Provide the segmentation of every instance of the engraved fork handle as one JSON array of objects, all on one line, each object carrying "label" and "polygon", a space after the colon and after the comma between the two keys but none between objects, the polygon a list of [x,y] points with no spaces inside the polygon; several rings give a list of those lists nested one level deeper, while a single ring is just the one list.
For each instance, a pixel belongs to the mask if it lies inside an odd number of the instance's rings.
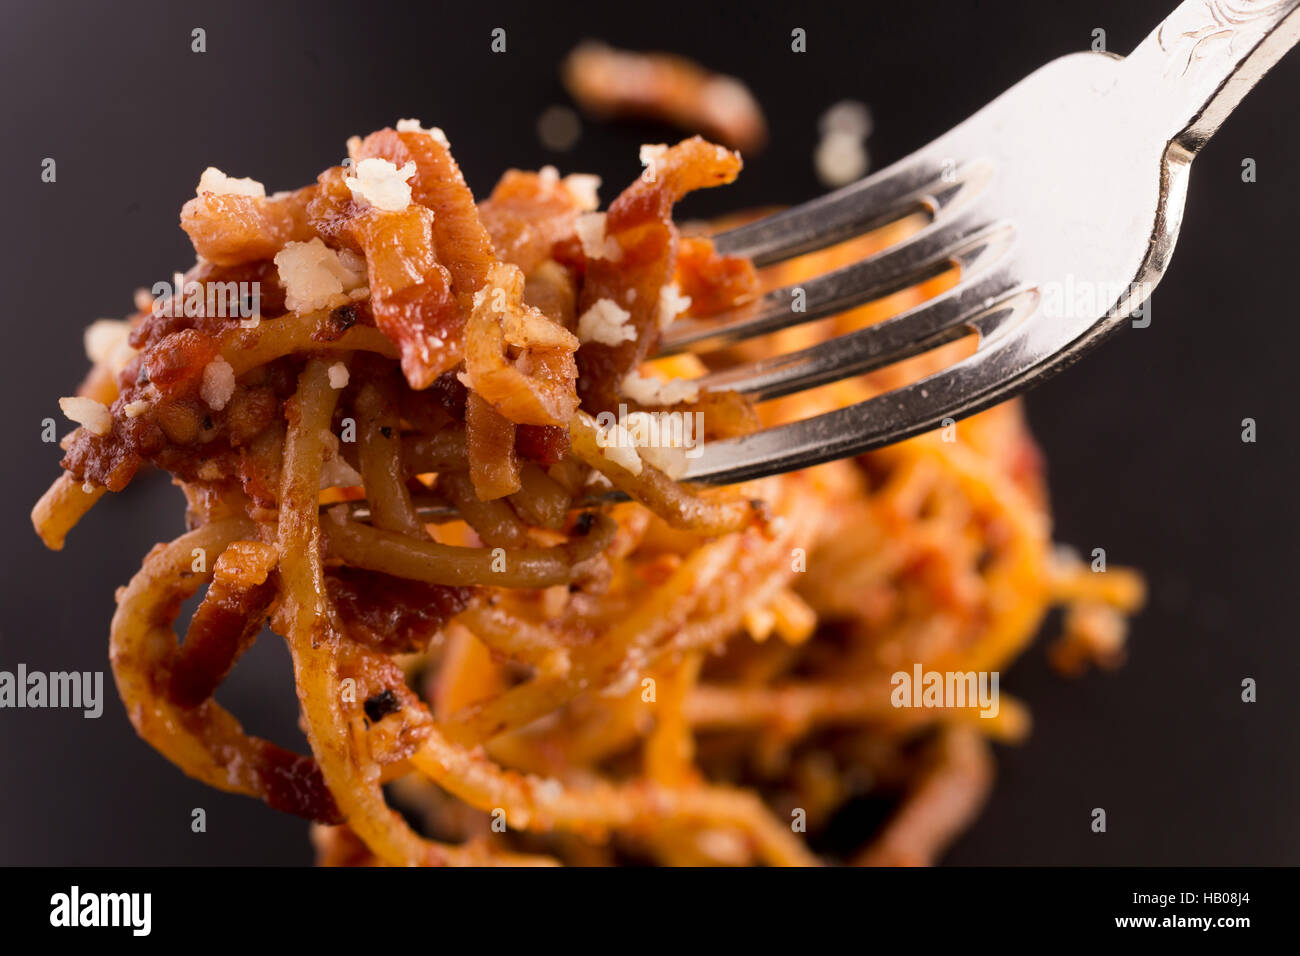
[{"label": "engraved fork handle", "polygon": [[1128,83],[1136,85],[1135,96],[1152,105],[1170,126],[1169,139],[1195,155],[1263,75],[1300,40],[1300,0],[1185,0],[1133,52],[1124,63]]}]

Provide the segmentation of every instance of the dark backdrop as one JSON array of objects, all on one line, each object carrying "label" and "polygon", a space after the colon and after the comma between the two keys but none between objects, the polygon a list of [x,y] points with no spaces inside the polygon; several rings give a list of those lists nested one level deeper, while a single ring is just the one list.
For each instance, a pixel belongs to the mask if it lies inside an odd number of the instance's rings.
[{"label": "dark backdrop", "polygon": [[[57,471],[58,448],[39,442],[40,424],[85,371],[80,332],[89,319],[129,312],[131,294],[193,261],[176,216],[205,164],[264,181],[271,190],[298,186],[344,155],[344,140],[410,115],[445,128],[476,194],[485,194],[504,167],[553,164],[606,177],[606,199],[639,171],[635,146],[672,135],[655,125],[588,125],[572,154],[548,154],[533,128],[544,107],[566,101],[555,67],[575,41],[591,35],[625,47],[673,49],[746,79],[767,111],[775,139],[732,187],[692,198],[686,215],[805,200],[819,191],[810,166],[819,113],[844,96],[869,102],[877,124],[869,146],[878,167],[922,145],[1051,57],[1086,48],[1101,26],[1112,50],[1128,52],[1173,3],[968,1],[934,4],[570,3],[75,3],[8,0],[0,33],[0,92],[5,320],[0,668],[105,670],[105,714],[94,722],[63,711],[0,711],[0,863],[302,863],[311,860],[304,823],[191,782],[135,737],[117,700],[106,661],[114,589],[128,580],[147,548],[181,530],[181,499],[157,475],[93,512],[60,555],[45,552],[30,530],[28,508]],[[1049,671],[1039,643],[1004,677],[1003,687],[1032,704],[1037,727],[1026,746],[999,749],[999,785],[984,815],[947,857],[953,863],[1279,864],[1300,862],[1296,600],[1297,463],[1293,448],[1295,322],[1296,110],[1300,55],[1293,55],[1266,79],[1196,161],[1179,249],[1154,301],[1151,328],[1129,331],[1030,397],[1030,415],[1049,462],[1059,539],[1146,571],[1153,593],[1132,631],[1130,662],[1120,671],[1066,681]],[[278,641],[263,641],[239,666],[222,697],[253,731],[300,742],[288,659]],[[1109,832],[1090,833],[1089,811],[1107,808]],[[1259,703],[1239,702],[1245,676],[1259,681]],[[791,28],[807,30],[808,53],[789,52]],[[190,833],[191,808],[207,809],[207,833]],[[509,51],[490,53],[489,32],[505,27]],[[1258,443],[1240,441],[1240,420],[1258,420]],[[57,159],[57,183],[39,181],[42,158]],[[193,27],[207,30],[207,53],[189,52]],[[1241,182],[1242,158],[1257,160],[1258,182]]]}]

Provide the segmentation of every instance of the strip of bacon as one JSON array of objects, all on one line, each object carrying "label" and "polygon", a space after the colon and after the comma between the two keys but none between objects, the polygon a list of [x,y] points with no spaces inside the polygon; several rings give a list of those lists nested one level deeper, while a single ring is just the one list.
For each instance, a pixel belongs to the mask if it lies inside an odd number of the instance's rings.
[{"label": "strip of bacon", "polygon": [[579,342],[573,334],[535,308],[524,303],[524,277],[515,265],[495,265],[472,313],[466,329],[466,369],[469,387],[505,418],[518,424],[545,425],[566,425],[577,408],[575,349]]},{"label": "strip of bacon", "polygon": [[350,639],[385,653],[406,653],[426,650],[450,620],[467,606],[473,594],[473,589],[430,584],[392,577],[381,573],[352,567],[340,567],[326,572],[326,587]]},{"label": "strip of bacon", "polygon": [[498,499],[520,490],[521,484],[518,459],[516,453],[516,425],[499,413],[477,394],[470,392],[466,407],[467,453],[470,479],[477,497],[483,501]]},{"label": "strip of bacon", "polygon": [[435,214],[415,202],[402,211],[385,211],[354,200],[344,181],[344,171],[337,166],[320,176],[318,194],[310,206],[311,224],[326,238],[363,254],[367,262],[371,296],[370,307],[376,326],[399,348],[401,369],[410,387],[423,390],[461,360],[464,314],[452,289],[452,274],[439,260],[435,247]]},{"label": "strip of bacon", "polygon": [[588,411],[613,410],[618,403],[617,383],[651,353],[659,338],[658,315],[661,289],[675,277],[678,234],[672,219],[672,206],[689,192],[696,189],[727,184],[735,179],[743,165],[739,155],[696,136],[654,155],[645,172],[614,201],[606,216],[606,236],[616,239],[623,253],[617,261],[604,258],[589,260],[578,311],[580,315],[600,299],[609,299],[630,313],[629,323],[636,333],[636,339],[613,346],[594,341],[585,343],[578,352],[579,392]]},{"label": "strip of bacon", "polygon": [[449,270],[454,291],[465,316],[472,310],[474,294],[483,286],[490,268],[496,262],[491,240],[479,217],[472,195],[459,168],[445,144],[427,132],[397,132],[391,128],[371,133],[362,141],[356,159],[384,158],[400,168],[412,160],[417,168],[411,183],[413,201],[433,212],[432,239],[437,260]]},{"label": "strip of bacon", "polygon": [[315,235],[309,223],[307,209],[317,187],[311,186],[278,198],[204,192],[183,204],[179,224],[189,236],[197,254],[205,260],[220,266],[233,266],[271,258],[289,241],[307,241]]},{"label": "strip of bacon", "polygon": [[722,256],[717,253],[712,240],[701,235],[681,238],[676,269],[677,280],[682,294],[691,300],[689,312],[692,317],[713,316],[741,306],[756,299],[761,291],[758,276],[751,260],[742,257]]},{"label": "strip of bacon", "polygon": [[170,675],[169,696],[178,705],[187,709],[194,708],[212,695],[243,653],[250,647],[265,623],[266,613],[275,594],[274,582],[270,576],[278,558],[277,549],[259,542],[237,541],[230,544],[217,560],[211,585],[191,622]]},{"label": "strip of bacon", "polygon": [[479,206],[479,215],[491,238],[498,257],[519,267],[527,275],[552,255],[555,244],[573,236],[575,219],[583,210],[580,200],[558,176],[511,169],[502,176],[489,198]]},{"label": "strip of bacon", "polygon": [[747,153],[759,150],[768,138],[765,120],[756,99],[739,79],[714,73],[685,57],[664,53],[643,53],[615,49],[588,39],[573,50],[564,63],[563,80],[570,93],[586,111],[599,116],[641,116],[664,120],[688,131],[697,131]]}]

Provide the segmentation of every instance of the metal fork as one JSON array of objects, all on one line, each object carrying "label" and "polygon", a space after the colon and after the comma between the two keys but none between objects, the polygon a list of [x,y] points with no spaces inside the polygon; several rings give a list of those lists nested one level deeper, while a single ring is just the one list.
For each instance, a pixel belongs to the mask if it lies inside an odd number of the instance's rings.
[{"label": "metal fork", "polygon": [[[773,290],[748,309],[707,320],[680,319],[665,332],[660,352],[701,351],[822,318],[898,291],[952,266],[960,267],[960,283],[913,309],[806,349],[708,374],[695,380],[701,387],[739,390],[760,402],[876,369],[974,332],[979,338],[975,353],[933,375],[858,404],[745,436],[709,442],[688,465],[685,480],[728,483],[780,473],[860,453],[919,434],[1012,397],[1073,362],[1132,317],[1165,272],[1180,226],[1191,160],[1242,98],[1300,37],[1300,0],[1187,0],[1127,57],[1085,52],[1057,59],[1029,76],[959,126],[911,156],[836,193],[716,236],[718,250],[766,265],[830,246],[917,211],[929,213],[930,223],[904,241],[859,262],[800,284],[807,309],[794,312],[795,287]],[[1094,308],[1080,311],[1068,300],[1083,289],[1096,298]]]}]

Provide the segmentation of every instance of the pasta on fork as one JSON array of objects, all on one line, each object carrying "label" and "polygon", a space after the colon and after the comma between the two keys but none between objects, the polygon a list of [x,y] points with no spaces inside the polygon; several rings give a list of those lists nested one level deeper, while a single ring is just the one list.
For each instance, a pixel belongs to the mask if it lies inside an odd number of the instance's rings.
[{"label": "pasta on fork", "polygon": [[[715,355],[654,358],[659,335],[679,314],[705,319],[899,238],[907,223],[765,271],[715,252],[705,230],[678,230],[672,208],[688,192],[733,181],[741,157],[698,137],[641,151],[647,171],[598,212],[595,177],[509,170],[484,202],[476,204],[440,130],[406,120],[349,143],[349,160],[302,189],[268,196],[260,183],[208,170],[180,216],[198,259],[167,297],[140,296],[128,320],[91,327],[92,371],[63,408],[79,425],[64,441],[63,472],[32,512],[37,532],[55,550],[94,504],[151,465],[169,473],[185,494],[187,533],[154,548],[118,598],[109,655],[126,712],[140,736],[193,778],[309,819],[322,863],[411,865],[932,863],[979,809],[992,778],[988,739],[1015,741],[1028,732],[1028,710],[1004,695],[995,717],[966,707],[898,708],[892,676],[901,671],[995,672],[1020,654],[1053,603],[1068,603],[1069,658],[1114,657],[1142,586],[1122,569],[1099,576],[1053,547],[1041,462],[1015,402],[867,456],[727,489],[682,484],[683,441],[656,441],[646,423],[689,414],[709,441],[860,399],[946,363],[934,353],[813,393],[756,406],[741,394],[700,391],[689,379],[707,370],[883,319],[945,288],[946,275],[833,319]],[[309,755],[251,736],[214,695],[266,623],[289,647]],[[874,796],[893,800],[891,813],[856,846],[825,844],[829,821]],[[256,289],[251,316],[207,308],[211,290]],[[180,640],[174,629],[182,602],[206,588]]]}]

